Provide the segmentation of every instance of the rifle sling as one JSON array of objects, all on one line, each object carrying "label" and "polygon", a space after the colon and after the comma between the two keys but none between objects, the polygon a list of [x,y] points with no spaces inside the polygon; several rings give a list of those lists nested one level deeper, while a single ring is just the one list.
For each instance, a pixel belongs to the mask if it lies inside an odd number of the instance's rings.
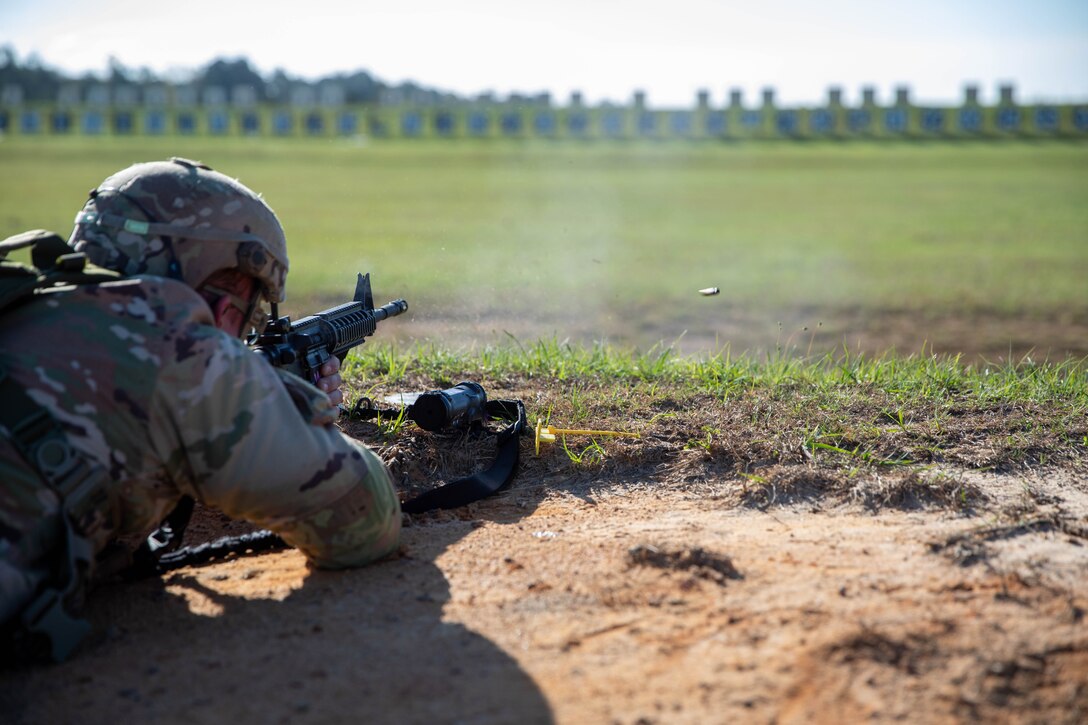
[{"label": "rifle sling", "polygon": [[419,495],[403,503],[401,507],[404,512],[414,514],[435,510],[457,508],[490,496],[508,485],[515,476],[519,460],[519,436],[527,426],[525,408],[520,400],[493,400],[486,403],[487,414],[493,418],[511,420],[510,424],[499,433],[497,439],[497,452],[494,462],[487,470],[453,481]]},{"label": "rifle sling", "polygon": [[161,573],[166,570],[162,566],[162,561],[170,554],[181,549],[181,541],[194,509],[195,501],[189,496],[183,496],[157,529],[150,534],[131,556],[131,563],[121,574],[128,579],[137,579]]}]

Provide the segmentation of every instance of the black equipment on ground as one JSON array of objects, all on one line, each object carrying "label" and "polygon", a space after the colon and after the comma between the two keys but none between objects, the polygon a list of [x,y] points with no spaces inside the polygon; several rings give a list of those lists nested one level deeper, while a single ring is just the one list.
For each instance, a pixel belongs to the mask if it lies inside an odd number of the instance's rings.
[{"label": "black equipment on ground", "polygon": [[451,388],[418,394],[402,409],[378,409],[370,398],[360,398],[349,412],[349,416],[356,419],[367,420],[382,416],[392,420],[402,414],[425,430],[436,431],[480,426],[488,418],[508,421],[508,425],[497,434],[497,451],[495,460],[487,470],[445,484],[402,503],[402,511],[411,514],[440,509],[456,508],[489,496],[507,485],[514,477],[519,460],[518,438],[527,428],[527,416],[522,400],[496,400],[488,401],[484,389],[477,383],[465,381]]},{"label": "black equipment on ground", "polygon": [[407,416],[426,431],[435,432],[451,428],[466,427],[472,423],[483,421],[487,402],[486,392],[478,383],[466,381],[448,389],[425,392],[419,395],[407,409]]}]

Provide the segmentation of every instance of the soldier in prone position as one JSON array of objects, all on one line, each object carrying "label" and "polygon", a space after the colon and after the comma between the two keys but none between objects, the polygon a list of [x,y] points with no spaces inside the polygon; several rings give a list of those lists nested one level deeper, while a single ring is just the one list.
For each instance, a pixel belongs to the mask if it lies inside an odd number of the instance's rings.
[{"label": "soldier in prone position", "polygon": [[132,166],[103,181],[78,215],[69,244],[95,264],[120,273],[121,279],[41,294],[0,313],[0,410],[0,469],[0,635],[12,641],[52,640],[51,658],[62,660],[86,631],[77,614],[84,584],[93,572],[94,556],[120,535],[148,535],[184,496],[275,532],[322,568],[355,567],[386,556],[398,547],[401,510],[388,474],[376,454],[341,433],[334,424],[342,397],[336,357],[323,366],[316,386],[273,367],[243,344],[241,336],[266,319],[260,301],[282,302],[288,265],[284,232],[274,212],[247,187],[195,161],[173,160]]}]

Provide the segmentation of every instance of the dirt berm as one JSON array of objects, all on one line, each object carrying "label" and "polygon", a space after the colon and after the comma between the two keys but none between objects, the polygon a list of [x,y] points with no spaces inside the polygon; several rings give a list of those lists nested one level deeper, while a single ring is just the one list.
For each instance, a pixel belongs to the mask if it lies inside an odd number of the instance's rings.
[{"label": "dirt berm", "polygon": [[[66,664],[4,672],[0,684],[3,722],[55,723],[396,722],[522,723],[853,722],[864,720],[1084,723],[1088,717],[1088,481],[1071,470],[998,475],[946,470],[932,476],[981,493],[975,506],[957,511],[915,500],[878,508],[822,493],[818,471],[798,467],[771,472],[762,497],[751,497],[751,481],[739,478],[674,485],[602,480],[586,475],[524,477],[510,491],[461,511],[409,520],[400,556],[361,570],[334,573],[311,570],[294,550],[244,557],[98,589],[88,608],[97,635]],[[206,537],[232,528],[204,511],[193,535]],[[880,485],[876,474],[856,485]]]}]

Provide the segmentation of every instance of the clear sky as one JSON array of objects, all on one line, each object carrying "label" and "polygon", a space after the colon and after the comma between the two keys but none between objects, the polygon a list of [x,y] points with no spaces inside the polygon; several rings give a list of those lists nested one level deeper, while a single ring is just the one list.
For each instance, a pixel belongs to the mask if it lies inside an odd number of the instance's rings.
[{"label": "clear sky", "polygon": [[550,91],[557,102],[565,102],[572,90],[581,90],[588,101],[627,101],[635,89],[646,90],[650,106],[690,104],[699,88],[710,90],[712,103],[723,103],[729,88],[741,87],[748,102],[755,102],[763,86],[774,86],[783,103],[814,103],[823,100],[830,85],[842,86],[847,102],[857,101],[862,85],[875,85],[879,101],[890,100],[897,85],[911,85],[916,102],[960,101],[964,83],[978,83],[984,103],[995,100],[999,82],[1015,83],[1019,101],[1088,100],[1088,0],[654,0],[549,0],[540,3],[515,0],[270,0],[258,3],[215,0],[160,2],[153,0],[0,0],[0,45],[12,45],[22,60],[33,51],[48,65],[70,71],[104,71],[111,55],[129,67],[147,66],[159,72],[200,67],[217,57],[247,57],[261,73],[280,67],[309,79],[332,72],[366,69],[387,82],[412,81],[464,94]]}]

